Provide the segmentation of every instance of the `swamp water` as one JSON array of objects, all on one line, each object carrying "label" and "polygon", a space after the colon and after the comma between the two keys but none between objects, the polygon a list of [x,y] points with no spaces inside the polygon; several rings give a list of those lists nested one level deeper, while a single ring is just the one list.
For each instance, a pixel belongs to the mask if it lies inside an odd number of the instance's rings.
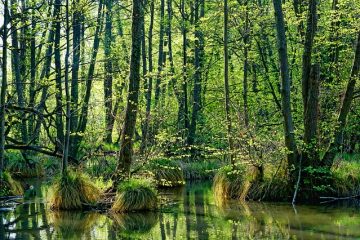
[{"label": "swamp water", "polygon": [[38,183],[36,196],[27,200],[12,211],[0,211],[0,239],[84,239],[88,240],[95,239],[154,239],[158,240],[171,239],[215,239],[219,240],[234,239],[360,239],[360,204],[341,203],[344,205],[310,206],[297,206],[295,210],[291,205],[250,202],[243,204],[232,202],[225,206],[220,207],[216,206],[210,183],[192,183],[180,190],[161,191],[161,209],[157,212],[149,212],[111,215],[92,212],[54,212],[49,210],[45,200],[47,187]]}]

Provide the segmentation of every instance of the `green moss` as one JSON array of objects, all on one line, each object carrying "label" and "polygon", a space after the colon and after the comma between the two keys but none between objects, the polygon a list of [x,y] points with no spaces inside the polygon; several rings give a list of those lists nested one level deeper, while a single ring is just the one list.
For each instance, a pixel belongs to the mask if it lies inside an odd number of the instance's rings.
[{"label": "green moss", "polygon": [[116,198],[114,203],[111,209],[114,212],[127,212],[138,211],[151,210],[157,208],[157,193],[155,189],[149,181],[136,179],[131,179],[127,181],[122,183],[118,187]]},{"label": "green moss", "polygon": [[0,177],[1,181],[0,179],[0,196],[18,195],[22,195],[24,191],[20,183],[15,180],[11,177],[10,173],[4,171],[3,176]]},{"label": "green moss", "polygon": [[94,204],[98,199],[100,195],[100,191],[97,187],[89,177],[81,173],[77,172],[69,171],[67,174],[56,179],[55,180],[52,187],[52,195],[50,201],[50,205],[52,209],[63,210],[72,210],[81,209],[85,207],[83,206]]},{"label": "green moss", "polygon": [[157,185],[163,187],[170,187],[181,186],[185,184],[184,175],[183,176],[183,171],[179,163],[170,159],[155,159],[150,161],[147,167],[154,175]]}]

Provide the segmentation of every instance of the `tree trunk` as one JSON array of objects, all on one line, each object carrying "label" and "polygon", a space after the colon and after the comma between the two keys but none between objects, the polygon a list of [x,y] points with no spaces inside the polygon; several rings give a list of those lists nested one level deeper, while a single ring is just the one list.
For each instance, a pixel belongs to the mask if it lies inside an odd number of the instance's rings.
[{"label": "tree trunk", "polygon": [[249,126],[249,122],[248,103],[248,81],[249,63],[248,56],[249,48],[248,43],[249,45],[249,37],[250,31],[249,26],[248,5],[247,7],[248,1],[246,1],[245,4],[245,27],[244,32],[245,30],[243,42],[244,40],[244,57],[243,78],[243,93],[244,121],[245,127],[248,128]]},{"label": "tree trunk", "polygon": [[65,89],[66,111],[66,117],[64,145],[63,149],[62,168],[62,173],[64,176],[67,172],[67,168],[69,155],[70,136],[71,126],[71,99],[69,83],[69,63],[70,41],[70,35],[69,14],[69,0],[66,0],[66,10],[65,14],[66,22],[66,43],[65,64],[65,74],[64,79],[65,85]]},{"label": "tree trunk", "polygon": [[312,65],[312,55],[314,43],[314,39],[317,27],[317,0],[309,0],[309,10],[305,37],[302,67],[302,89],[304,112],[304,140],[305,148],[303,152],[303,167],[311,166],[311,162],[316,163],[319,159],[317,151],[317,127],[318,113],[319,91],[320,66],[317,64]]},{"label": "tree trunk", "polygon": [[[194,4],[195,4],[194,10],[195,38],[195,48],[194,52],[195,52],[194,62],[195,70],[194,77],[193,98],[193,102],[191,120],[187,142],[189,146],[193,145],[195,143],[197,123],[198,118],[201,107],[201,88],[203,64],[204,50],[204,38],[202,30],[200,28],[200,20],[204,15],[204,0],[196,0]],[[194,150],[192,150],[192,154],[194,157]]]},{"label": "tree trunk", "polygon": [[282,103],[282,112],[284,120],[285,145],[288,151],[287,156],[288,163],[288,167],[289,171],[295,166],[297,165],[297,147],[294,134],[294,129],[291,108],[291,101],[290,80],[288,60],[287,49],[287,45],[285,31],[285,26],[283,12],[281,4],[281,1],[273,0],[275,15],[277,35],[278,47],[278,52],[280,61],[281,81],[282,85],[281,89]]},{"label": "tree trunk", "polygon": [[229,76],[229,63],[228,42],[228,1],[224,0],[224,40],[224,72],[224,80],[225,102],[225,110],[226,114],[227,130],[227,134],[228,142],[230,153],[230,162],[233,163],[233,152],[232,154],[233,148],[233,142],[231,134],[232,130],[232,126],[230,109]]},{"label": "tree trunk", "polygon": [[4,0],[4,27],[2,31],[2,38],[3,46],[2,53],[2,73],[0,99],[0,181],[2,180],[3,176],[4,167],[4,163],[5,143],[5,113],[6,115],[5,106],[6,102],[7,84],[7,50],[8,46],[7,41],[8,31],[7,26],[9,21],[8,8],[8,0]]},{"label": "tree trunk", "polygon": [[55,69],[56,91],[56,118],[55,123],[56,127],[57,145],[56,147],[57,151],[63,151],[64,129],[63,123],[62,104],[62,92],[61,59],[60,47],[61,29],[61,15],[60,11],[62,2],[59,0],[55,0],[54,12],[56,24],[55,25],[55,36],[54,49],[55,57],[54,55],[55,61]]},{"label": "tree trunk", "polygon": [[106,5],[106,13],[105,32],[104,49],[105,57],[105,61],[104,65],[105,69],[104,88],[105,115],[105,143],[112,143],[112,137],[113,123],[112,118],[114,117],[112,113],[113,109],[113,87],[112,89],[113,81],[113,72],[112,51],[111,49],[113,40],[112,33],[112,0],[106,0],[105,7]]},{"label": "tree trunk", "polygon": [[158,63],[158,72],[155,85],[155,107],[157,106],[159,101],[160,95],[161,85],[160,87],[161,81],[161,74],[163,69],[164,59],[164,49],[163,51],[164,45],[164,28],[165,20],[164,16],[165,8],[165,0],[159,0],[161,1],[160,10],[160,21],[159,40],[159,44]]},{"label": "tree trunk", "polygon": [[70,152],[72,156],[76,158],[77,152],[73,152],[73,147],[74,138],[76,138],[76,131],[78,123],[78,116],[79,88],[79,75],[80,65],[81,43],[81,23],[82,15],[79,3],[79,0],[72,0],[72,12],[73,10],[72,19],[72,27],[73,33],[72,46],[73,44],[72,51],[72,70],[71,75],[72,73],[71,86],[71,120],[70,129],[71,133],[73,133],[70,137]]},{"label": "tree trunk", "polygon": [[130,64],[129,83],[128,96],[127,100],[127,104],[123,128],[122,127],[121,140],[120,151],[117,168],[114,177],[113,175],[114,187],[123,179],[129,177],[132,160],[132,150],[133,136],[135,131],[136,121],[138,106],[138,100],[140,80],[140,69],[141,47],[141,21],[143,12],[142,11],[141,0],[133,0],[132,23],[131,33],[132,35],[132,44]]}]

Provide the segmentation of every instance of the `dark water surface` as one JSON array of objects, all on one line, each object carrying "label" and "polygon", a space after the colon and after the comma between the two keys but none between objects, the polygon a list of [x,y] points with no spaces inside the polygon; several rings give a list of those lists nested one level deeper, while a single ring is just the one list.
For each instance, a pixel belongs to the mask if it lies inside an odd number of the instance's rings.
[{"label": "dark water surface", "polygon": [[47,196],[46,186],[35,186],[38,190],[35,198],[27,200],[13,211],[0,211],[0,239],[134,239],[214,239],[218,240],[235,239],[360,239],[360,207],[346,205],[340,206],[297,206],[295,210],[291,205],[250,202],[244,205],[234,201],[226,206],[218,207],[215,203],[210,183],[192,183],[180,190],[161,191],[161,209],[157,212],[137,213],[112,215],[93,212],[54,212],[49,210],[45,200]]}]

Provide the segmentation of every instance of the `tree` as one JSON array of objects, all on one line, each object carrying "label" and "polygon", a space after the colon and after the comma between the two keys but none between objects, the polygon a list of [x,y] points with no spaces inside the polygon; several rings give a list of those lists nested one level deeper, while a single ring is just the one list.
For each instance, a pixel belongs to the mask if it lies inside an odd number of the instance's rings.
[{"label": "tree", "polygon": [[129,84],[127,102],[124,122],[121,134],[121,140],[119,157],[117,166],[116,171],[113,177],[114,183],[114,187],[123,179],[128,177],[130,173],[130,169],[132,161],[133,141],[133,136],[135,131],[135,127],[138,107],[138,102],[140,79],[140,70],[141,48],[141,21],[143,12],[142,7],[141,0],[133,0],[132,13],[131,42],[132,42],[130,63]]}]

